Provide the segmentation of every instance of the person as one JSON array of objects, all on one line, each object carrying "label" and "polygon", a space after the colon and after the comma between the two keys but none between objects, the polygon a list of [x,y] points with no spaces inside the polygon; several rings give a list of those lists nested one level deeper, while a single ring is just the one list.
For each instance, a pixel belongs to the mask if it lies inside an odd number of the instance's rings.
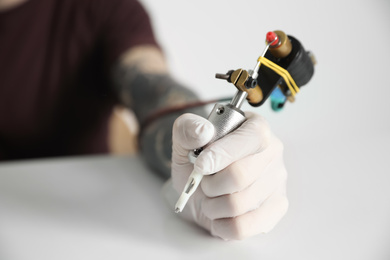
[{"label": "person", "polygon": [[5,160],[100,153],[107,152],[107,121],[113,105],[120,103],[133,110],[141,126],[139,137],[142,157],[151,168],[167,178],[171,176],[173,189],[180,194],[194,166],[205,175],[199,188],[189,201],[182,215],[206,229],[213,235],[225,239],[241,239],[271,230],[286,212],[288,205],[286,194],[287,173],[283,161],[283,145],[272,133],[266,121],[260,115],[246,112],[247,121],[236,131],[208,146],[197,159],[194,165],[188,162],[188,151],[208,144],[214,132],[214,126],[204,118],[206,112],[201,108],[186,109],[154,118],[157,112],[199,101],[198,97],[189,89],[184,87],[170,76],[163,53],[153,34],[149,17],[137,0],[0,0],[0,159]]}]

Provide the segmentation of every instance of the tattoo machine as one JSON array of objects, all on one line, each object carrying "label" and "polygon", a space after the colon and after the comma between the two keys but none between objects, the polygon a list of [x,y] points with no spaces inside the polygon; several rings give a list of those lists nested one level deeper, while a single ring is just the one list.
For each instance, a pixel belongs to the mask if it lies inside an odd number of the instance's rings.
[{"label": "tattoo machine", "polygon": [[[271,31],[266,34],[266,45],[262,54],[258,59],[256,65],[253,70],[242,70],[244,69],[231,70],[224,74],[216,74],[216,78],[226,80],[234,85],[237,89],[236,94],[228,104],[216,104],[207,119],[215,126],[215,134],[210,143],[219,139],[238,128],[246,119],[244,112],[240,109],[243,103],[246,99],[250,105],[255,107],[262,106],[269,96],[271,99],[271,106],[274,111],[278,111],[282,109],[287,101],[291,102],[295,102],[295,95],[299,92],[301,87],[309,82],[314,73],[315,60],[313,55],[305,50],[300,42],[292,36],[286,34],[282,31]],[[177,213],[182,211],[185,205],[200,183],[203,175],[193,171],[190,176],[180,197],[175,207],[175,212]],[[189,159],[193,163],[205,147],[193,150],[189,154]]]}]

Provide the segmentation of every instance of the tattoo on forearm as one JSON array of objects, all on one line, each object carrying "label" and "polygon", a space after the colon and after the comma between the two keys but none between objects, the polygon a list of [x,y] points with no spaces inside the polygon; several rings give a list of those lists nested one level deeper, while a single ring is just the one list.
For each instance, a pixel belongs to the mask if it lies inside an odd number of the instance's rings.
[{"label": "tattoo on forearm", "polygon": [[[198,97],[191,91],[178,83],[167,74],[147,74],[140,71],[137,66],[127,66],[120,64],[114,68],[113,77],[114,87],[118,95],[120,101],[126,106],[132,109],[136,115],[141,125],[150,116],[162,109],[169,107],[188,104],[197,101]],[[141,130],[139,144],[140,142],[141,152],[148,163],[153,169],[159,172],[165,177],[170,177],[170,167],[172,138],[171,133],[174,120],[181,114],[187,112],[191,112],[199,114],[203,116],[204,112],[203,108],[194,108],[189,110],[179,112],[167,115],[154,121],[145,128]]]},{"label": "tattoo on forearm", "polygon": [[174,80],[167,74],[147,74],[142,72],[135,66],[127,67],[123,65],[116,66],[114,73],[114,86],[119,96],[120,101],[125,105],[134,111],[141,123],[149,116],[159,110],[168,107],[194,102],[199,99],[194,93],[181,85]]}]

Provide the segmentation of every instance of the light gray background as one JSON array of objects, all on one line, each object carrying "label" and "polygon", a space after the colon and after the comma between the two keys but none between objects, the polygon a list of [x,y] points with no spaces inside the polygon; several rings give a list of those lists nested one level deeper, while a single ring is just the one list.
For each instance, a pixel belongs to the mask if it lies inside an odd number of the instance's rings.
[{"label": "light gray background", "polygon": [[141,0],[151,14],[158,39],[164,49],[173,74],[179,80],[199,93],[204,100],[233,95],[235,91],[233,86],[225,82],[214,78],[215,73],[237,68],[252,69],[264,47],[265,34],[270,30],[280,29],[298,38],[306,48],[314,53],[318,61],[313,79],[297,96],[297,103],[288,104],[284,112],[276,114],[271,112],[268,105],[255,110],[265,115],[277,131],[283,133],[280,129],[287,128],[292,135],[306,130],[306,138],[325,138],[337,147],[334,138],[340,136],[344,138],[362,138],[381,135],[388,136],[390,128],[389,115],[390,105],[387,101],[390,94],[390,84],[388,80],[390,52],[388,46],[390,39],[390,1],[383,0],[365,1],[299,1],[209,0],[190,1],[170,0],[163,1],[153,0]]},{"label": "light gray background", "polygon": [[[211,0],[190,1],[170,0],[164,1],[142,0],[152,15],[158,38],[166,52],[173,73],[178,79],[197,91],[203,99],[232,95],[235,91],[232,85],[214,78],[214,73],[239,68],[251,69],[264,48],[264,36],[268,30],[280,29],[298,38],[307,49],[313,52],[318,62],[313,80],[297,95],[295,104],[287,104],[285,110],[280,113],[272,112],[268,104],[260,108],[243,107],[244,109],[255,110],[266,117],[274,130],[285,144],[286,163],[289,170],[289,188],[290,208],[299,209],[306,222],[295,223],[287,217],[288,224],[295,227],[295,236],[309,236],[318,227],[323,239],[307,239],[307,246],[322,251],[332,252],[328,257],[350,251],[357,259],[380,259],[379,255],[390,257],[390,173],[388,161],[390,154],[390,93],[389,70],[390,52],[388,47],[390,40],[390,1],[383,0],[365,1],[311,1],[299,0],[295,1]],[[372,253],[371,258],[361,252]]]},{"label": "light gray background", "polygon": [[210,237],[200,230],[181,221],[163,205],[158,190],[162,182],[136,163],[137,158],[85,158],[67,161],[27,162],[23,164],[0,164],[0,259],[128,259],[135,256],[174,259],[312,259],[390,259],[390,181],[388,165],[390,139],[388,63],[390,52],[387,48],[390,38],[390,1],[284,1],[142,0],[151,15],[157,36],[166,54],[172,72],[176,78],[198,92],[203,100],[235,94],[234,86],[214,78],[214,73],[239,68],[251,69],[264,47],[264,36],[268,30],[280,29],[298,38],[306,48],[314,53],[318,62],[313,80],[298,93],[296,103],[287,105],[282,113],[273,113],[267,104],[260,108],[243,107],[264,115],[285,145],[285,159],[289,173],[288,194],[290,201],[290,209],[286,216],[270,234],[239,242],[224,242]]}]

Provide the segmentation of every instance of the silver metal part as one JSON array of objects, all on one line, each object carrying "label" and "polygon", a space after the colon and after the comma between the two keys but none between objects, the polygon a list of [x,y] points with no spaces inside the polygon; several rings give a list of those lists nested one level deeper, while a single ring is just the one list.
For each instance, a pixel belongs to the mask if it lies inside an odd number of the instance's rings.
[{"label": "silver metal part", "polygon": [[216,73],[215,77],[219,79],[222,79],[227,80],[231,77],[229,76],[231,75],[227,74]]},{"label": "silver metal part", "polygon": [[[239,97],[237,97],[237,101],[238,102],[234,101],[237,95],[233,99],[230,104],[222,104],[216,103],[208,118],[209,121],[214,125],[215,129],[214,137],[211,139],[210,143],[212,143],[235,130],[246,120],[244,112],[237,107],[232,104],[233,103],[241,105],[246,96],[240,93]],[[196,159],[200,153],[204,148],[200,148],[190,152],[188,156],[190,161],[190,162],[194,163]]]},{"label": "silver metal part", "polygon": [[246,99],[248,93],[240,90],[238,90],[236,94],[231,101],[230,104],[238,109],[240,109],[242,105]]},{"label": "silver metal part", "polygon": [[[260,66],[260,62],[259,60],[256,64],[255,69],[254,67],[253,71],[252,75],[251,75],[253,79],[257,79],[258,75],[258,71]],[[265,57],[264,56],[272,43],[276,40],[278,39],[276,37],[272,42],[268,43],[263,51],[262,55],[261,56],[261,57]]]},{"label": "silver metal part", "polygon": [[213,124],[215,128],[215,132],[214,136],[210,142],[213,142],[219,139],[238,128],[246,119],[244,113],[238,108],[237,108],[231,104],[216,104],[210,114],[208,120]]}]

